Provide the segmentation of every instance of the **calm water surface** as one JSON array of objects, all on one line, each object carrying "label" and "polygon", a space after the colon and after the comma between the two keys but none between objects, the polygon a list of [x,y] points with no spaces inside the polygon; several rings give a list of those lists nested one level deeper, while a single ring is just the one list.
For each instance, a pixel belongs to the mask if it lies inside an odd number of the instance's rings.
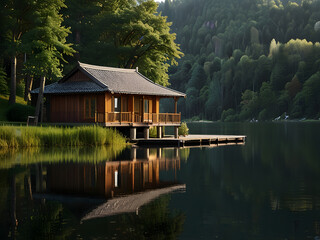
[{"label": "calm water surface", "polygon": [[182,239],[320,239],[320,123],[244,123],[234,124],[212,123],[189,123],[190,133],[215,134],[243,134],[248,136],[245,145],[231,145],[207,148],[175,149],[127,149],[115,152],[109,149],[52,149],[2,154],[0,162],[0,239]]}]

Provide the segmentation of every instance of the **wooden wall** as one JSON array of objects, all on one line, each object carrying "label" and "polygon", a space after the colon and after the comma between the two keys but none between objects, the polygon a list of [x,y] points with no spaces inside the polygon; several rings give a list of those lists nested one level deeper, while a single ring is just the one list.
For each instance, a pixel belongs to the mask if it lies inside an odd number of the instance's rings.
[{"label": "wooden wall", "polygon": [[72,75],[69,77],[67,81],[72,81],[72,82],[76,81],[80,82],[79,81],[83,82],[81,81],[91,81],[91,79],[82,72],[79,70],[77,71]]},{"label": "wooden wall", "polygon": [[[107,93],[105,95],[105,101],[106,111],[104,112],[113,112],[113,105],[112,98],[115,97],[123,97],[127,98],[128,107],[127,111],[130,112],[136,112],[137,110],[134,106],[134,102],[138,100],[140,105],[140,111],[144,110],[144,107],[142,106],[143,102],[142,100],[149,100],[150,112],[155,113],[159,113],[159,107],[160,97],[154,96],[131,95],[127,95],[123,94],[123,95]],[[124,98],[122,98],[121,103],[122,107],[123,106],[123,102]],[[121,110],[123,111],[121,112],[127,112],[125,111]]]},{"label": "wooden wall", "polygon": [[[48,119],[49,122],[78,123],[88,123],[96,121],[94,118],[85,118],[85,108],[84,103],[86,98],[96,98],[96,111],[99,113],[113,112],[112,101],[112,93],[103,93],[95,94],[89,93],[91,94],[81,94],[59,95],[54,95],[48,96],[50,104],[50,109],[49,113],[50,119]],[[143,100],[149,100],[149,112],[155,113],[159,113],[159,102],[160,98],[155,96],[145,96],[145,97],[138,95],[122,95],[127,97],[128,101],[128,112],[132,112],[137,109],[134,109],[134,101],[138,99],[141,104],[145,104]],[[141,112],[144,111],[144,107],[140,105]]]},{"label": "wooden wall", "polygon": [[86,97],[92,98],[92,97],[96,98],[96,109],[98,112],[105,113],[105,93],[99,94],[83,94],[61,95],[54,95],[50,96],[50,117],[49,122],[63,122],[67,123],[70,122],[74,123],[89,122],[94,122],[95,119],[85,118],[85,109],[84,102]]}]

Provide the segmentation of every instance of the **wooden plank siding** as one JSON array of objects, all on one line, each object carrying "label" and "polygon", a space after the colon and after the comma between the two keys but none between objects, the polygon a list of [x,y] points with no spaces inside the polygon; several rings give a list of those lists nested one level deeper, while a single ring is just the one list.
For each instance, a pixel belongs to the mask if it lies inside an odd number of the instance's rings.
[{"label": "wooden plank siding", "polygon": [[90,81],[92,80],[82,72],[78,70],[79,71],[77,71],[68,78],[68,81],[75,82]]},{"label": "wooden plank siding", "polygon": [[[166,124],[175,123],[180,123],[181,118],[180,114],[170,113],[159,113],[159,107],[160,97],[154,96],[129,95],[125,94],[118,94],[114,95],[107,92],[105,93],[96,93],[61,95],[53,95],[49,96],[50,107],[49,122],[56,123],[106,123],[110,122],[112,123],[116,122],[123,123],[147,123],[145,124],[160,123]],[[94,114],[86,117],[85,101],[90,102],[92,98],[95,99],[96,105]],[[121,112],[114,112],[114,97],[121,97]],[[146,99],[148,102],[148,112],[145,112],[145,105]]]},{"label": "wooden plank siding", "polygon": [[95,98],[96,100],[96,111],[100,112],[104,112],[106,110],[105,105],[105,92],[100,94],[83,94],[61,95],[54,95],[50,97],[50,117],[49,121],[52,122],[75,123],[87,123],[96,122],[95,118],[85,118],[85,98],[90,98],[88,99]]}]

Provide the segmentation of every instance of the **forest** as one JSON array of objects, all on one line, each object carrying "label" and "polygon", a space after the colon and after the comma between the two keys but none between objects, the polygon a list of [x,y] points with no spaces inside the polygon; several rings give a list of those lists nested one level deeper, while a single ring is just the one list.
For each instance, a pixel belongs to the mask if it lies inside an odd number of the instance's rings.
[{"label": "forest", "polygon": [[[177,36],[169,31],[171,23],[167,22],[167,18],[157,13],[158,4],[153,0],[143,1],[127,0],[0,0],[0,95],[10,95],[9,102],[13,106],[16,102],[16,96],[24,97],[25,101],[30,101],[30,90],[40,86],[40,95],[44,85],[56,81],[76,65],[77,61],[104,66],[127,68],[134,68],[139,67],[139,72],[145,75],[157,83],[165,86],[169,85],[168,80],[168,69],[170,65],[177,64],[176,60],[184,56],[175,40]],[[37,100],[35,115],[39,117],[39,111],[42,100]]]},{"label": "forest", "polygon": [[139,72],[158,83],[186,93],[188,98],[179,100],[178,107],[184,119],[235,121],[285,119],[320,119],[320,1],[312,0],[167,0],[159,4],[151,0],[1,0],[0,8],[0,95],[10,95],[9,100],[11,104],[15,103],[15,95],[23,97],[26,101],[30,100],[31,89],[56,81],[64,74],[72,69],[78,61],[92,64],[128,68],[139,67]]},{"label": "forest", "polygon": [[187,98],[179,102],[179,108],[185,118],[196,120],[200,119],[230,121],[288,119],[300,119],[305,118],[320,119],[320,1],[306,0],[299,1],[275,0],[200,0],[196,1],[188,0],[167,0],[157,9],[164,15],[168,16],[168,21],[173,22],[172,29],[177,35],[177,40],[185,56],[179,60],[179,65],[170,67],[169,71],[171,87],[187,93]]}]

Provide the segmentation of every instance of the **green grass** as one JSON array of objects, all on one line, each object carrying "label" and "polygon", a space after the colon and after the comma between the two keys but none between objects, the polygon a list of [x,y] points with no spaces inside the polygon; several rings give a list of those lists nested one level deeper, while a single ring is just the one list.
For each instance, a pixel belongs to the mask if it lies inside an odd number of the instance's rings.
[{"label": "green grass", "polygon": [[115,145],[126,145],[126,139],[114,129],[108,129],[96,126],[86,126],[70,128],[54,127],[33,127],[19,126],[21,127],[13,126],[0,126],[0,148],[15,148],[38,147],[54,147],[77,146],[92,146]]},{"label": "green grass", "polygon": [[[7,117],[7,113],[10,107],[9,102],[8,104],[9,96],[10,95],[0,95],[0,121],[8,121]],[[16,103],[23,105],[27,105],[27,102],[21,97],[17,96],[16,99]]]}]

